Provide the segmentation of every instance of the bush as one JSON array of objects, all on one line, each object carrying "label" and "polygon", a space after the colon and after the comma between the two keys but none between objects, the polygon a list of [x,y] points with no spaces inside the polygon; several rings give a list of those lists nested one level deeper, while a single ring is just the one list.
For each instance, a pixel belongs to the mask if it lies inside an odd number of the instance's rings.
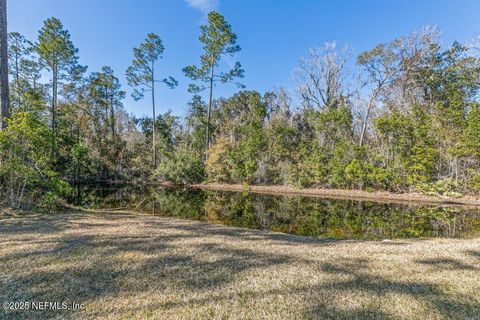
[{"label": "bush", "polygon": [[354,158],[354,154],[350,145],[346,141],[342,141],[336,145],[332,152],[332,155],[328,162],[328,170],[329,174],[328,181],[328,186],[335,187],[348,187],[348,183],[345,176],[345,171],[347,167]]},{"label": "bush", "polygon": [[208,152],[209,155],[205,165],[205,170],[209,181],[222,182],[231,182],[231,172],[233,171],[228,154],[229,154],[232,147],[230,143],[227,139],[223,138],[219,138],[217,142],[211,146]]},{"label": "bush", "polygon": [[477,192],[480,191],[480,173],[474,173],[470,179],[468,181],[468,185],[470,189]]},{"label": "bush", "polygon": [[53,210],[57,205],[59,197],[66,196],[71,190],[67,182],[61,180],[53,169],[49,156],[51,148],[52,139],[50,130],[33,115],[26,112],[19,112],[9,120],[8,127],[0,132],[0,203],[11,208],[37,207],[49,210]]},{"label": "bush", "polygon": [[345,179],[349,186],[355,188],[363,189],[366,184],[367,186],[368,182],[367,177],[371,171],[371,165],[366,163],[362,163],[357,159],[353,159],[347,166],[345,169]]},{"label": "bush", "polygon": [[160,181],[167,181],[176,184],[200,183],[204,178],[204,167],[202,161],[190,154],[180,151],[173,154],[172,156],[161,162],[156,170],[155,175]]},{"label": "bush", "polygon": [[451,196],[455,197],[460,195],[459,190],[459,186],[454,180],[450,178],[444,179],[429,183],[422,183],[417,185],[417,189],[423,193],[431,195],[440,195]]},{"label": "bush", "polygon": [[300,153],[301,161],[299,161],[297,168],[298,168],[297,177],[297,185],[303,188],[321,185],[326,180],[327,174],[327,152],[326,148],[322,148],[315,145],[313,146],[306,144],[302,144],[300,147]]}]

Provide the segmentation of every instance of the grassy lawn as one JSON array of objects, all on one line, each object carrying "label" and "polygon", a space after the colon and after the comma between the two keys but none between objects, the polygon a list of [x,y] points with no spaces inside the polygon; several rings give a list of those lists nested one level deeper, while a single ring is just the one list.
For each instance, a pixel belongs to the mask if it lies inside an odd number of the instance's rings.
[{"label": "grassy lawn", "polygon": [[322,241],[281,234],[142,215],[96,213],[92,214],[74,213],[0,220],[0,301],[65,301],[85,304],[85,310],[0,312],[0,319],[43,319],[47,318],[104,319],[295,319],[324,318],[343,319],[480,319],[480,239],[433,239],[378,241]]}]

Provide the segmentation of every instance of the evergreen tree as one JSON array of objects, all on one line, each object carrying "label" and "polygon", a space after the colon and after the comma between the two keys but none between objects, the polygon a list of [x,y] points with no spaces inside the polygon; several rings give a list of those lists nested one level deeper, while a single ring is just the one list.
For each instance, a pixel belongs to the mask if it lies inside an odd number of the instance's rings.
[{"label": "evergreen tree", "polygon": [[78,57],[77,58],[78,49],[75,48],[70,38],[69,32],[63,28],[62,23],[56,18],[53,17],[46,20],[42,28],[39,33],[38,40],[35,49],[39,56],[42,64],[50,71],[52,76],[51,80],[52,90],[51,113],[51,124],[53,135],[53,151],[55,150],[56,140],[56,115],[58,104],[58,88],[59,80],[63,79],[69,75],[78,67],[77,63]]},{"label": "evergreen tree", "polygon": [[15,104],[12,108],[19,108],[21,104],[22,89],[24,82],[22,71],[25,69],[24,66],[32,49],[33,44],[29,41],[22,35],[16,32],[13,32],[8,35],[9,48],[8,49],[9,61],[10,69],[9,67],[10,74],[13,78],[13,84],[12,88]]},{"label": "evergreen tree", "polygon": [[213,11],[208,14],[208,24],[201,26],[199,41],[203,44],[204,52],[200,58],[200,66],[191,65],[184,68],[183,70],[186,76],[195,81],[199,81],[204,83],[204,85],[191,84],[188,91],[196,93],[209,88],[209,100],[207,112],[206,141],[205,147],[206,149],[205,155],[208,159],[208,151],[210,139],[210,132],[209,130],[211,114],[213,94],[213,88],[216,82],[225,83],[233,83],[242,89],[244,86],[234,79],[239,78],[243,78],[244,72],[239,62],[236,62],[234,66],[231,70],[224,72],[218,72],[217,70],[220,66],[221,59],[225,56],[232,56],[241,50],[240,46],[236,44],[237,37],[231,27],[220,13]]},{"label": "evergreen tree", "polygon": [[[162,80],[156,79],[155,64],[158,60],[163,58],[164,47],[162,41],[159,36],[153,33],[149,33],[143,43],[137,48],[133,49],[134,55],[134,59],[126,72],[128,84],[134,88],[133,97],[136,100],[142,99],[147,91],[151,93],[152,107],[152,118],[156,120],[155,103],[155,85],[157,82],[161,82],[173,89],[178,85],[178,82],[171,76]],[[157,164],[156,145],[156,140],[155,125],[153,126],[152,143],[153,166],[155,168]]]},{"label": "evergreen tree", "polygon": [[[115,125],[116,121],[115,116],[115,111],[123,106],[122,100],[125,98],[125,92],[121,90],[121,86],[119,81],[110,67],[104,66],[101,71],[93,73],[90,78],[91,92],[92,96],[100,111],[98,114],[103,120],[103,125],[104,139],[109,147],[107,148],[103,148],[102,152],[107,156],[109,162],[111,163],[115,171],[118,151],[118,144],[116,140],[116,129]],[[106,139],[109,135],[111,140]]]}]

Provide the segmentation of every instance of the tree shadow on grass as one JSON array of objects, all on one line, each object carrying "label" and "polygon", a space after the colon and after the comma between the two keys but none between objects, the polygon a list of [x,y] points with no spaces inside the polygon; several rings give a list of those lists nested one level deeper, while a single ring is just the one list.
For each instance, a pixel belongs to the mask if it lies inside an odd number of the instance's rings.
[{"label": "tree shadow on grass", "polygon": [[435,258],[433,259],[428,259],[418,260],[415,262],[431,266],[438,270],[473,270],[477,269],[476,267],[458,260],[450,258]]},{"label": "tree shadow on grass", "polygon": [[469,250],[471,251],[467,251],[467,254],[472,257],[476,258],[480,260],[480,251],[479,251]]},{"label": "tree shadow on grass", "polygon": [[[291,309],[291,318],[310,319],[397,319],[400,315],[381,309],[385,305],[391,303],[394,297],[407,298],[401,302],[406,302],[411,298],[431,312],[432,319],[441,315],[449,319],[477,319],[480,311],[480,304],[475,302],[466,302],[442,290],[438,285],[427,282],[393,280],[371,273],[371,259],[352,259],[351,261],[330,263],[321,263],[318,267],[319,271],[331,276],[315,285],[291,285],[279,288],[269,289],[260,288],[257,290],[245,289],[233,294],[223,294],[217,293],[211,296],[199,298],[181,299],[160,303],[151,303],[149,307],[162,309],[193,308],[241,299],[247,299],[246,308],[250,305],[256,305],[251,301],[263,300],[280,296],[285,297],[297,296],[306,303],[307,307],[302,310]],[[372,299],[359,306],[344,305],[338,297],[350,296],[352,300],[357,301],[366,294]],[[415,306],[405,304],[404,308],[415,314]],[[418,318],[422,318],[425,313],[418,313]],[[312,277],[318,276],[312,273]]]},{"label": "tree shadow on grass", "polygon": [[[219,235],[206,228],[194,235],[186,228],[178,228],[179,234],[161,232],[161,227],[152,235],[147,232],[134,235],[107,234],[92,235],[62,234],[60,230],[65,231],[64,224],[60,227],[48,218],[38,220],[39,228],[34,228],[35,222],[7,227],[16,240],[31,234],[39,238],[33,250],[16,250],[13,245],[11,252],[0,257],[8,276],[0,290],[0,301],[60,301],[81,303],[115,296],[125,291],[131,295],[140,294],[148,287],[160,292],[168,287],[182,288],[192,292],[217,289],[233,281],[237,274],[256,268],[264,268],[276,265],[292,263],[294,258],[285,254],[262,254],[253,250],[224,247],[214,243],[195,243],[184,249],[183,243],[193,238]],[[28,319],[46,318],[55,316],[70,317],[72,311],[59,311],[53,310],[41,312],[37,310],[8,313],[9,316],[21,316]],[[42,242],[42,236],[58,234],[52,241]],[[15,269],[15,265],[23,265],[23,270]],[[211,258],[204,260],[203,253]]]},{"label": "tree shadow on grass", "polygon": [[[244,246],[252,241],[270,241],[280,245],[301,245],[330,246],[336,242],[251,230],[210,225],[205,223],[179,221],[172,223],[160,218],[127,216],[105,216],[99,215],[86,222],[80,217],[65,218],[63,222],[50,217],[0,227],[0,232],[7,229],[9,242],[20,242],[22,238],[37,239],[38,243],[34,250],[12,250],[0,257],[3,266],[1,271],[9,273],[6,278],[1,278],[0,301],[63,301],[81,303],[110,299],[123,295],[140,296],[148,289],[157,292],[172,290],[183,290],[188,296],[161,302],[152,302],[149,307],[167,310],[174,308],[193,308],[199,305],[215,304],[221,301],[235,301],[243,297],[251,300],[279,296],[299,296],[307,307],[301,310],[292,310],[292,316],[302,318],[359,319],[387,319],[396,317],[379,308],[364,305],[360,307],[342,306],[337,297],[361,292],[378,299],[383,299],[390,293],[412,297],[434,311],[451,318],[476,318],[480,312],[478,303],[467,303],[441,290],[437,285],[427,282],[396,281],[371,273],[372,259],[351,259],[347,261],[332,261],[317,263],[311,260],[304,260],[295,254],[278,251],[267,253]],[[316,267],[310,276],[323,280],[311,285],[290,285],[271,289],[255,288],[240,288],[236,294],[223,294],[222,290],[244,273],[260,271],[279,266],[288,266],[293,264],[299,267]],[[0,318],[17,318],[34,319],[55,317],[60,318],[75,318],[79,315],[71,311],[57,311],[51,310],[8,313],[0,310]],[[447,259],[417,261],[441,268],[470,268]],[[245,243],[241,246],[223,245],[221,237],[236,239]],[[92,318],[111,315],[106,310],[89,310],[87,316]],[[121,228],[123,234],[114,229],[112,234],[106,229],[120,225],[130,224],[135,233]],[[93,229],[95,235],[80,235],[79,231]],[[480,257],[477,251],[470,253],[475,257]]]},{"label": "tree shadow on grass", "polygon": [[5,236],[11,234],[20,235],[18,234],[22,234],[25,236],[21,239],[27,240],[32,239],[27,236],[30,234],[38,231],[42,231],[42,233],[56,233],[62,231],[71,226],[71,222],[70,219],[66,221],[63,219],[46,219],[42,216],[38,217],[14,218],[0,220],[0,235]]},{"label": "tree shadow on grass", "polygon": [[[319,239],[310,237],[300,236],[282,233],[277,233],[264,230],[250,229],[230,226],[226,227],[220,224],[211,224],[206,222],[196,221],[189,221],[188,223],[176,225],[175,230],[181,230],[198,237],[211,236],[221,236],[223,237],[239,239],[243,241],[254,241],[271,240],[283,245],[316,244],[327,245],[346,240],[332,239]],[[165,228],[164,222],[160,218],[146,222],[150,227],[159,228]],[[350,240],[350,242],[358,242],[355,240]]]},{"label": "tree shadow on grass", "polygon": [[[318,286],[315,290],[323,290],[328,288],[332,288],[332,293],[340,295],[355,292],[367,293],[372,296],[382,300],[387,299],[386,294],[392,294],[403,295],[413,298],[427,308],[437,313],[450,319],[478,319],[480,314],[480,304],[477,302],[465,302],[443,290],[438,285],[427,282],[411,281],[396,281],[377,275],[371,273],[369,260],[359,259],[355,259],[351,261],[331,263],[324,263],[320,265],[320,269],[325,272],[334,275],[346,276],[348,280],[343,280]],[[307,312],[306,316],[313,315],[323,317],[330,317],[332,309],[336,314],[335,317],[340,319],[363,318],[367,319],[374,318],[386,319],[390,318],[397,318],[393,315],[389,316],[378,310],[364,309],[349,311],[343,314],[338,312],[333,300],[331,304],[320,305]]]}]

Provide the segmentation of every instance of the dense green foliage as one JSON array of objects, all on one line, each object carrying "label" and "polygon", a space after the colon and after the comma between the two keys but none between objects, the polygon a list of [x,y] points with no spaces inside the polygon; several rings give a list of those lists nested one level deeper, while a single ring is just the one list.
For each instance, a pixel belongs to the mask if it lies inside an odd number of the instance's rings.
[{"label": "dense green foliage", "polygon": [[25,203],[47,208],[55,206],[57,196],[67,195],[69,191],[69,185],[59,178],[48,156],[50,148],[51,132],[41,121],[31,114],[24,112],[19,112],[9,120],[7,128],[0,132],[0,152],[2,156],[0,170],[0,192],[5,205],[16,207]]},{"label": "dense green foliage", "polygon": [[[477,97],[480,81],[480,60],[470,48],[458,43],[442,48],[436,29],[428,29],[380,45],[358,55],[355,73],[346,68],[353,54],[348,48],[339,51],[334,43],[310,50],[294,70],[297,87],[291,90],[282,88],[262,94],[252,90],[240,91],[230,97],[212,99],[214,83],[231,83],[244,87],[236,81],[245,73],[238,62],[229,70],[221,73],[221,58],[238,53],[237,37],[223,16],[214,12],[209,14],[207,24],[200,28],[200,40],[204,47],[199,66],[189,66],[182,71],[197,84],[190,87],[194,94],[182,119],[168,111],[157,116],[137,118],[125,112],[122,105],[125,95],[113,70],[106,66],[99,71],[88,74],[78,63],[77,50],[59,19],[49,18],[40,31],[37,43],[32,43],[16,32],[9,35],[9,51],[11,116],[8,128],[0,132],[0,199],[3,205],[15,207],[37,204],[48,207],[75,185],[104,181],[172,182],[177,184],[211,182],[294,185],[304,187],[330,187],[372,190],[415,191],[453,196],[480,192],[480,102]],[[128,81],[137,97],[154,90],[156,81],[175,87],[176,79],[156,80],[155,62],[162,57],[164,46],[158,35],[149,34],[144,42],[134,50],[134,59],[127,71]],[[43,69],[51,74],[50,83],[41,83]],[[198,92],[210,88],[208,103],[204,101]],[[152,168],[152,141],[155,160]]]}]

